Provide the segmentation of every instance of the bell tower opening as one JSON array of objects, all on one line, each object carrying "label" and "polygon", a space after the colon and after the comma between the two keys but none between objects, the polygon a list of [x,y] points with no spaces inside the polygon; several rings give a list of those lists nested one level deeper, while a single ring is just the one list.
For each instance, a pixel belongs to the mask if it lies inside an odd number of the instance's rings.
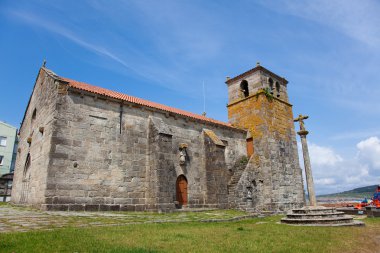
[{"label": "bell tower opening", "polygon": [[249,95],[248,82],[246,80],[242,80],[240,84],[240,89],[244,97],[248,97]]},{"label": "bell tower opening", "polygon": [[273,83],[273,79],[271,78],[270,77],[268,83],[269,81],[269,86],[271,94],[273,95],[274,88]]},{"label": "bell tower opening", "polygon": [[276,82],[276,89],[277,97],[280,97],[280,93],[281,87],[279,83],[280,82]]}]

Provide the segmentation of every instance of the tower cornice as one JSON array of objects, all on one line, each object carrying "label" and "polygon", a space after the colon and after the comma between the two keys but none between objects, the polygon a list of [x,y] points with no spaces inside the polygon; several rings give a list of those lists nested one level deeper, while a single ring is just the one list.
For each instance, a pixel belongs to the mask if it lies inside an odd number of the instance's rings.
[{"label": "tower cornice", "polygon": [[280,81],[282,81],[285,86],[288,82],[285,78],[281,77],[260,65],[253,68],[235,77],[231,78],[230,78],[225,82],[228,86],[229,85],[236,81],[254,73],[260,71],[266,72],[268,74],[274,77]]}]

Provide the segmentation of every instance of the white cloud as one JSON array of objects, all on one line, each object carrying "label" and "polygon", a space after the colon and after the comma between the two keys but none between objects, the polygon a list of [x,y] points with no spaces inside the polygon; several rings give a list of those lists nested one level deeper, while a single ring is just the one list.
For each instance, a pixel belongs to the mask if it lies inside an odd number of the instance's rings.
[{"label": "white cloud", "polygon": [[346,184],[362,184],[369,180],[369,171],[367,165],[358,163],[358,161],[355,161],[351,163],[356,167],[350,171],[344,176]]},{"label": "white cloud", "polygon": [[309,150],[313,165],[318,166],[332,166],[339,162],[343,161],[342,157],[340,155],[336,154],[332,148],[319,146],[313,143],[312,142],[309,146]]},{"label": "white cloud", "polygon": [[336,180],[333,178],[319,178],[321,179],[317,179],[315,180],[315,184],[320,185],[331,185],[336,184]]},{"label": "white cloud", "polygon": [[362,141],[357,144],[357,148],[359,149],[359,159],[362,161],[370,163],[373,169],[375,169],[380,170],[380,139],[376,137],[371,137],[367,139]]},{"label": "white cloud", "polygon": [[[355,188],[379,183],[380,179],[380,139],[376,137],[371,137],[359,142],[356,146],[358,152],[357,156],[344,158],[336,152],[333,148],[329,147],[320,146],[314,143],[309,143],[309,150],[313,176],[315,186],[317,195],[322,194],[339,192]],[[299,148],[300,157],[302,158],[302,150]],[[301,160],[302,165],[303,161]]]}]

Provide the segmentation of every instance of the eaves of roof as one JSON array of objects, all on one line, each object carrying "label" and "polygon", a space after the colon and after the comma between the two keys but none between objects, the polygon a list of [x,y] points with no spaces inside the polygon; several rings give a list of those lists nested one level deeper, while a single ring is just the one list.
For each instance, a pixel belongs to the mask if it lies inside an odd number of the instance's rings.
[{"label": "eaves of roof", "polygon": [[46,70],[50,72],[51,76],[56,78],[61,81],[67,83],[69,87],[80,90],[112,98],[118,100],[124,101],[146,107],[152,108],[190,118],[230,128],[237,130],[245,131],[246,130],[235,127],[228,123],[220,121],[197,114],[186,111],[154,102],[146,100],[118,92],[95,86],[82,82],[77,81],[67,78],[58,76],[51,71]]}]

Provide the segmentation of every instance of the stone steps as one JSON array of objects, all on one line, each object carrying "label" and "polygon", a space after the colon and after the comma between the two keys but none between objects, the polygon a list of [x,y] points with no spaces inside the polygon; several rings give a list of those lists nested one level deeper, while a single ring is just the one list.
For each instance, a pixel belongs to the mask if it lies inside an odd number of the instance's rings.
[{"label": "stone steps", "polygon": [[[361,221],[354,220],[350,223],[330,223],[322,224],[318,223],[314,224],[288,224],[286,225],[299,226],[310,226],[327,227],[336,227],[353,226],[365,226],[365,224]],[[281,223],[283,223],[282,220]]]},{"label": "stone steps", "polygon": [[281,223],[292,225],[315,226],[361,226],[365,224],[360,221],[355,221],[352,216],[346,215],[345,216],[344,212],[338,211],[334,208],[316,207],[307,207],[299,209],[294,209],[289,212],[286,217],[281,219]]},{"label": "stone steps", "polygon": [[[236,197],[235,193],[237,189],[236,189],[241,176],[244,171],[244,169],[238,169],[231,178],[228,184],[228,197],[229,203],[231,203],[235,202],[236,198]],[[245,208],[244,209],[245,211]]]},{"label": "stone steps", "polygon": [[294,214],[292,213],[287,215],[287,218],[292,219],[310,219],[327,218],[335,218],[344,217],[344,212],[336,212],[334,213],[321,213],[303,214]]},{"label": "stone steps", "polygon": [[352,217],[336,217],[332,218],[309,218],[305,219],[301,218],[296,219],[292,218],[285,218],[281,219],[281,222],[289,224],[303,224],[307,222],[309,224],[328,224],[345,223],[349,223],[352,221]]},{"label": "stone steps", "polygon": [[236,186],[238,183],[241,177],[243,172],[244,172],[244,169],[236,171],[232,177],[231,178],[228,184],[230,189],[231,189],[235,190]]},{"label": "stone steps", "polygon": [[316,207],[311,207],[307,209],[303,208],[299,209],[294,209],[293,208],[292,213],[299,214],[305,214],[322,213],[327,213],[329,214],[337,212],[335,208],[328,208]]},{"label": "stone steps", "polygon": [[251,156],[247,164],[243,165],[235,166],[236,170],[235,170],[233,175],[231,177],[228,183],[229,191],[230,194],[236,190],[236,187],[242,175],[253,156]]}]

